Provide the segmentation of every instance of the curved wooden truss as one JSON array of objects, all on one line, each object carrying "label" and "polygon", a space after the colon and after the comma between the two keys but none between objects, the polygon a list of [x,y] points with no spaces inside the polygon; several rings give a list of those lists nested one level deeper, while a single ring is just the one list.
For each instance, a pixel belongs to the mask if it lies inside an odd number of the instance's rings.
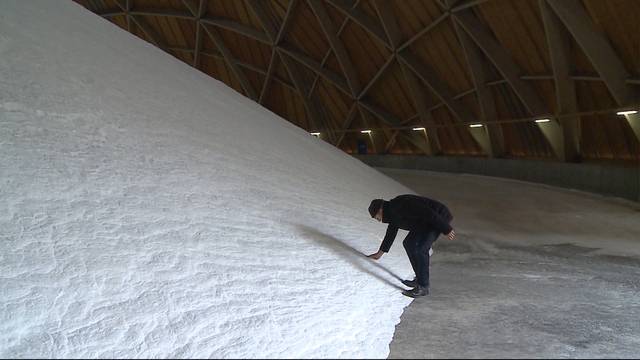
[{"label": "curved wooden truss", "polygon": [[[321,131],[326,140],[341,147],[356,123],[383,130],[373,138],[378,152],[389,152],[401,142],[413,152],[429,154],[480,152],[493,157],[514,155],[513,127],[506,125],[516,118],[549,118],[547,123],[531,123],[518,128],[532,147],[538,147],[564,161],[578,161],[582,155],[582,118],[591,111],[639,106],[638,82],[606,36],[597,26],[581,0],[515,0],[536,13],[522,15],[538,17],[547,53],[538,56],[550,59],[548,72],[528,74],[512,49],[503,44],[494,24],[484,15],[497,6],[496,0],[426,0],[415,18],[403,18],[405,3],[385,0],[238,0],[235,5],[246,9],[245,20],[210,11],[212,4],[230,0],[180,0],[181,6],[150,7],[154,2],[139,0],[76,0],[106,19],[126,19],[121,25],[131,32],[135,28],[157,47],[173,54],[189,55],[191,65],[201,70],[204,57],[223,61],[244,94],[265,106],[269,106],[268,95],[275,83],[296,95],[305,109],[308,131]],[[462,75],[442,73],[441,65],[424,56],[429,36],[449,37],[446,45],[463,56],[449,58],[459,64]],[[184,46],[173,43],[149,22],[151,18],[179,19],[193,24],[193,46]],[[222,32],[230,32],[271,49],[268,64],[260,65],[246,59],[241,59]],[[580,109],[579,83],[604,84],[612,99],[612,103],[599,109]],[[326,45],[326,51],[311,52],[292,35],[303,33],[300,17],[323,37],[307,38]],[[375,70],[364,76],[359,65],[365,60],[362,55],[374,51],[384,57]],[[626,118],[636,135],[628,141],[628,153],[637,158],[640,120],[632,115]],[[595,70],[586,75],[575,68],[575,42]],[[327,97],[344,99],[344,111],[338,116],[327,111]],[[385,103],[385,94],[397,97],[412,112],[402,111]],[[540,88],[539,83],[552,83],[555,96],[550,99]],[[408,35],[406,21],[425,23]],[[247,76],[247,70],[264,78],[259,86]],[[424,127],[425,133],[401,130],[412,125]],[[359,50],[354,43],[354,37],[367,40]],[[383,89],[389,83],[394,83],[393,94]],[[204,47],[205,40],[214,45],[214,49]],[[485,124],[479,128],[467,127],[473,123]],[[530,139],[537,136],[537,145]]]}]

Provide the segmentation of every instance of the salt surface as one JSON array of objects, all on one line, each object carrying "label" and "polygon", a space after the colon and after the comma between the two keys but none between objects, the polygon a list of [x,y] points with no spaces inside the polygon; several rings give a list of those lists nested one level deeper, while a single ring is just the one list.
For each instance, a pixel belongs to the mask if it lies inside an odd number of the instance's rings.
[{"label": "salt surface", "polygon": [[0,357],[386,357],[395,325],[409,300],[399,293],[396,276],[407,277],[412,273],[399,244],[377,264],[361,255],[377,250],[385,227],[370,219],[366,210],[371,198],[388,197],[411,191],[296,127],[229,88],[125,32],[70,1],[29,1],[3,0],[0,7],[0,205]]}]

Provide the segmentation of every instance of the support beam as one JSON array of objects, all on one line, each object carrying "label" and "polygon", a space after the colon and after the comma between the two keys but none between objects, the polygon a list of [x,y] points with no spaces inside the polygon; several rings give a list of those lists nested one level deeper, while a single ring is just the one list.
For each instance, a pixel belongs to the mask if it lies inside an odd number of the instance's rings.
[{"label": "support beam", "polygon": [[429,147],[428,155],[437,155],[442,153],[439,137],[437,130],[434,126],[435,124],[426,104],[426,92],[416,76],[406,65],[402,64],[401,67],[402,72],[409,89],[413,101],[419,116],[420,122],[427,129],[425,135],[428,149]]},{"label": "support beam", "polygon": [[340,134],[335,144],[336,147],[339,147],[344,138],[346,134],[346,130],[350,127],[357,114],[357,109],[358,105],[354,102],[351,107],[345,120],[340,130]]},{"label": "support beam", "polygon": [[333,51],[344,73],[348,83],[351,93],[354,98],[359,94],[361,87],[358,77],[358,75],[346,49],[338,36],[336,28],[322,1],[318,0],[308,0],[307,2],[318,20],[323,31],[328,40]]},{"label": "support beam", "polygon": [[134,16],[134,13],[130,11],[131,4],[126,2],[128,0],[116,0],[115,2],[118,7],[122,10],[122,15],[124,15],[138,26],[152,43],[157,47],[165,51],[167,47],[161,39],[161,38],[155,31],[152,27],[148,25],[144,19],[139,17]]},{"label": "support beam", "polygon": [[446,12],[441,15],[438,18],[414,35],[408,40],[397,48],[398,53],[399,52],[404,50],[420,38],[426,34],[431,31],[450,16],[450,12]]},{"label": "support beam", "polygon": [[[281,26],[276,32],[273,42],[271,56],[267,72],[260,95],[259,101],[260,105],[264,103],[265,96],[268,90],[276,69],[277,53],[277,47],[282,39],[286,33],[287,28],[290,22],[298,0],[290,0]],[[305,95],[301,94],[303,96]]]},{"label": "support beam", "polygon": [[251,38],[260,42],[271,46],[273,44],[268,37],[263,33],[251,27],[242,24],[232,20],[222,18],[212,17],[205,17],[201,19],[202,23],[210,25],[232,31],[237,33]]},{"label": "support beam", "polygon": [[133,10],[129,12],[131,15],[138,16],[166,17],[183,19],[190,20],[194,19],[194,15],[188,12],[180,11],[174,11],[163,9],[141,9],[139,10]]},{"label": "support beam", "polygon": [[595,69],[601,76],[619,105],[626,105],[638,99],[632,88],[626,84],[626,79],[630,77],[622,62],[606,37],[603,33],[597,31],[588,13],[580,1],[576,0],[547,0],[547,2],[562,22],[573,36],[593,65]]},{"label": "support beam", "polygon": [[269,13],[267,8],[268,4],[265,0],[246,0],[249,7],[252,11],[257,17],[261,24],[267,36],[271,41],[274,44],[278,35],[278,27],[273,18]]},{"label": "support beam", "polygon": [[[554,76],[554,81],[559,114],[569,114],[578,112],[578,107],[575,83],[570,74],[573,70],[571,52],[570,35],[545,0],[539,0],[539,5],[545,30]],[[571,117],[565,117],[560,120],[562,134],[559,136],[562,140],[562,144],[557,144],[556,147],[564,149],[561,155],[561,161],[574,162],[580,160],[580,116],[573,116]]]},{"label": "support beam", "polygon": [[325,69],[315,60],[296,49],[287,45],[280,45],[277,50],[283,51],[304,66],[317,73],[328,81],[332,83],[340,90],[348,96],[353,97],[347,83],[341,76],[328,69]]},{"label": "support beam", "polygon": [[486,124],[482,127],[470,129],[470,132],[486,154],[492,157],[502,157],[505,153],[504,135],[500,124],[487,124],[486,121],[497,120],[496,105],[493,94],[486,84],[488,77],[484,70],[483,64],[484,60],[483,55],[476,45],[468,36],[465,32],[461,30],[457,24],[453,21],[454,29],[462,46],[474,83],[476,95],[480,111],[480,116],[481,122]]},{"label": "support beam", "polygon": [[313,128],[326,132],[330,142],[334,142],[332,131],[326,125],[316,104],[312,99],[308,99],[305,95],[308,90],[306,86],[307,85],[296,67],[295,63],[283,49],[277,47],[278,54],[297,90],[303,102],[308,115],[311,121]]},{"label": "support beam", "polygon": [[154,45],[159,48],[166,51],[167,46],[162,39],[152,27],[147,23],[145,19],[139,16],[135,16],[132,12],[130,17],[133,22],[138,26]]},{"label": "support beam", "polygon": [[270,60],[267,71],[266,75],[260,94],[258,103],[259,102],[261,105],[264,104],[265,98],[266,93],[269,87],[270,82],[271,82],[275,72],[276,66],[276,46],[272,47]]},{"label": "support beam", "polygon": [[[308,96],[310,97],[313,93],[318,81],[320,77],[320,75],[316,73]],[[332,51],[330,47],[326,52],[320,64],[321,68],[325,68],[324,67]],[[338,30],[338,36],[339,38],[344,29],[349,21],[349,17],[345,17],[339,29]],[[353,6],[353,9],[357,7],[360,1],[361,0],[356,0]]]},{"label": "support beam", "polygon": [[375,0],[373,3],[377,14],[381,21],[386,34],[393,49],[397,49],[401,45],[402,37],[396,18],[393,13],[392,2],[387,0]]},{"label": "support beam", "polygon": [[133,0],[126,0],[125,5],[126,18],[127,26],[127,31],[131,33],[132,28],[131,27],[131,21],[129,13],[131,10],[131,1]]},{"label": "support beam", "polygon": [[[598,31],[594,25],[587,11],[579,0],[547,0],[547,2],[575,39],[604,81],[607,87],[619,105],[623,106],[637,103],[640,99],[640,92],[630,86],[627,82],[630,76],[623,63],[604,34]],[[640,115],[627,115],[626,117],[638,140],[640,140]]]},{"label": "support beam", "polygon": [[384,30],[375,20],[371,18],[364,12],[354,8],[354,0],[327,0],[329,2],[344,14],[358,24],[371,35],[381,41],[384,46],[391,50],[392,48],[387,39]]},{"label": "support beam", "polygon": [[456,5],[449,10],[452,12],[457,12],[471,8],[479,5],[488,1],[489,0],[468,0],[466,1],[460,1],[456,2]]},{"label": "support beam", "polygon": [[258,101],[258,96],[252,86],[248,80],[245,75],[239,67],[235,59],[231,53],[227,48],[222,40],[221,36],[217,32],[216,28],[209,28],[209,26],[205,25],[203,20],[203,27],[206,32],[210,38],[214,43],[219,51],[223,56],[227,64],[234,74],[240,83],[247,96],[255,101]]},{"label": "support beam", "polygon": [[202,26],[199,20],[204,16],[207,6],[208,0],[200,0],[198,6],[197,11],[194,15],[196,16],[196,28],[195,49],[193,67],[198,69],[200,65],[200,60],[201,56],[200,56],[202,45]]},{"label": "support beam", "polygon": [[[394,127],[402,126],[403,122],[392,114],[377,106],[366,101],[360,101],[359,104],[370,113],[389,126]],[[404,136],[412,143],[419,148],[426,152],[432,151],[427,147],[427,143],[422,139],[417,139],[416,134],[404,135],[399,130],[395,130],[392,134],[384,149],[384,153],[388,152],[397,136]]]},{"label": "support beam", "polygon": [[426,65],[420,62],[416,56],[408,52],[406,52],[398,55],[398,58],[422,80],[431,90],[449,109],[458,120],[462,122],[471,122],[473,119],[472,114],[464,107],[453,99],[452,93],[445,82],[441,81],[433,70]]},{"label": "support beam", "polygon": [[[500,45],[496,39],[492,36],[490,30],[484,25],[479,20],[472,12],[466,11],[462,11],[454,14],[455,20],[491,61],[509,84],[532,116],[546,117],[550,117],[550,112],[547,107],[538,95],[531,84],[525,81],[520,78],[522,71],[504,47]],[[537,124],[554,152],[557,158],[564,159],[564,151],[560,124],[554,119],[547,123]]]},{"label": "support beam", "polygon": [[539,97],[531,85],[522,80],[520,76],[522,72],[520,68],[511,57],[503,46],[500,45],[496,39],[492,37],[490,30],[477,19],[473,13],[466,11],[455,14],[454,17],[457,22],[468,34],[491,61],[511,86],[522,102],[529,111],[531,115],[544,115],[549,113],[545,105]]},{"label": "support beam", "polygon": [[[432,155],[441,153],[439,138],[437,134],[437,130],[431,126],[433,122],[431,115],[427,110],[425,99],[426,95],[418,80],[412,72],[401,62],[400,66],[412,97],[412,99],[419,113],[421,122],[428,130],[418,133],[414,131],[408,132],[395,131],[387,144],[385,148],[385,153],[389,151],[399,134],[427,155]],[[376,12],[381,20],[383,27],[391,45],[394,50],[401,46],[402,39],[402,35],[392,8],[392,2],[385,0],[375,0],[374,5]],[[394,53],[371,81],[365,90],[368,90],[371,86],[393,61],[396,57]],[[365,94],[364,90],[360,98]]]},{"label": "support beam", "polygon": [[[372,148],[373,153],[378,154],[381,149],[380,144],[382,144],[381,137],[381,131],[375,131],[372,133],[367,134],[371,142]],[[370,121],[369,119],[371,114],[361,102],[357,103],[358,110],[361,116],[362,120],[367,128],[369,128]]]},{"label": "support beam", "polygon": [[365,87],[360,93],[356,95],[356,98],[359,99],[363,98],[368,92],[375,83],[376,83],[386,70],[394,61],[396,57],[392,54],[383,65],[372,78]]}]

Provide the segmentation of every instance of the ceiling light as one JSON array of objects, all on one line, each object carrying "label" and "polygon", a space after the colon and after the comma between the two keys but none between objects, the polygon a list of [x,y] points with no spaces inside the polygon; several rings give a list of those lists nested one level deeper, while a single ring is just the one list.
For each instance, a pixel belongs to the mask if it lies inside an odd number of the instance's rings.
[{"label": "ceiling light", "polygon": [[426,129],[423,127],[417,127],[412,129],[415,131],[422,131]]},{"label": "ceiling light", "polygon": [[639,112],[636,110],[629,110],[625,111],[620,111],[615,114],[622,116],[627,115],[631,115],[636,114]]},{"label": "ceiling light", "polygon": [[473,124],[469,125],[470,128],[474,128],[483,127],[483,125],[481,124]]},{"label": "ceiling light", "polygon": [[546,119],[547,118],[543,119],[538,119],[534,121],[537,123],[543,123],[550,122],[550,119]]},{"label": "ceiling light", "polygon": [[361,133],[365,134],[369,134],[373,131],[369,130],[362,130]]},{"label": "ceiling light", "polygon": [[310,134],[314,136],[320,136],[321,133],[319,132],[311,132]]}]

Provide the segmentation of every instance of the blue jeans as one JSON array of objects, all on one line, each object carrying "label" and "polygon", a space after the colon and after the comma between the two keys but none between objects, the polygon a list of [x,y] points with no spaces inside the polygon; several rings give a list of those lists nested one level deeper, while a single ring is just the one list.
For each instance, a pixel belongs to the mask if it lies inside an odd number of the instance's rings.
[{"label": "blue jeans", "polygon": [[403,245],[406,251],[415,274],[418,285],[422,287],[429,287],[429,272],[430,258],[428,253],[433,244],[437,239],[440,234],[436,231],[410,231],[404,240]]}]

